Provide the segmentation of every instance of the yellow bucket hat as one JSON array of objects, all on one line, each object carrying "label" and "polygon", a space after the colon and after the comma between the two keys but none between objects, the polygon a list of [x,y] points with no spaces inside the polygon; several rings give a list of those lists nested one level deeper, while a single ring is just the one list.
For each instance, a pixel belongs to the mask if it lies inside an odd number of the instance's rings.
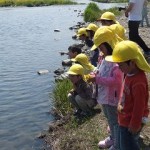
[{"label": "yellow bucket hat", "polygon": [[84,73],[84,68],[79,64],[75,64],[71,66],[68,71],[67,74],[72,75],[82,75],[83,77]]},{"label": "yellow bucket hat", "polygon": [[110,26],[110,27],[121,39],[126,40],[127,39],[125,35],[126,31],[124,27],[122,25],[118,24],[113,24],[111,25]]},{"label": "yellow bucket hat", "polygon": [[116,18],[114,14],[115,13],[109,12],[105,12],[105,14],[104,12],[98,20],[97,18],[98,21],[105,20],[111,20],[115,22],[116,24]]},{"label": "yellow bucket hat", "polygon": [[107,42],[112,48],[113,49],[116,44],[121,41],[123,40],[116,34],[115,33],[109,26],[104,26],[100,27],[95,33],[94,36],[94,44],[91,49],[91,50],[95,50],[98,46],[105,42]]},{"label": "yellow bucket hat", "polygon": [[111,56],[106,56],[106,60],[111,62],[115,62],[119,63],[120,62],[124,62],[130,60],[134,60],[137,66],[142,70],[146,72],[150,72],[150,67],[146,60],[145,59],[139,47],[135,42],[129,41],[123,41],[119,43],[115,46],[115,47]]},{"label": "yellow bucket hat", "polygon": [[78,54],[74,59],[71,59],[71,61],[77,62],[81,64],[83,67],[84,69],[85,67],[85,71],[84,74],[87,74],[94,70],[95,68],[90,62],[88,58],[85,54],[81,53],[82,54]]},{"label": "yellow bucket hat", "polygon": [[95,24],[91,23],[87,26],[86,30],[91,30],[95,32],[96,32],[96,31],[99,27]]},{"label": "yellow bucket hat", "polygon": [[87,28],[81,28],[77,31],[77,35],[78,37],[84,35],[88,36],[86,29]]}]

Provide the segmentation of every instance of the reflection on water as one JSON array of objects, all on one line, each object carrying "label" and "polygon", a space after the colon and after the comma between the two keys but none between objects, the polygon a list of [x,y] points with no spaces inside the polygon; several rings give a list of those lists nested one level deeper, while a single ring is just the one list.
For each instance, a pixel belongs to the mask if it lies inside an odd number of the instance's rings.
[{"label": "reflection on water", "polygon": [[[23,7],[17,8],[0,8],[0,60],[1,60],[0,67],[0,98],[1,96],[0,105],[0,140],[1,150],[19,150],[40,149],[41,145],[35,138],[38,134],[41,131],[48,128],[48,122],[54,119],[48,112],[51,108],[52,101],[51,96],[54,80],[53,75],[53,71],[61,64],[61,60],[65,59],[65,56],[61,57],[58,52],[66,50],[74,41],[70,38],[74,33],[74,31],[69,30],[69,27],[75,25],[78,21],[82,21],[82,17],[77,17],[78,12],[74,12],[74,9],[81,10],[85,9],[86,5],[79,6],[53,6],[49,7],[27,8]],[[39,76],[36,72],[41,69],[46,69],[50,70],[50,73]],[[54,29],[60,29],[61,32],[54,32]]]}]

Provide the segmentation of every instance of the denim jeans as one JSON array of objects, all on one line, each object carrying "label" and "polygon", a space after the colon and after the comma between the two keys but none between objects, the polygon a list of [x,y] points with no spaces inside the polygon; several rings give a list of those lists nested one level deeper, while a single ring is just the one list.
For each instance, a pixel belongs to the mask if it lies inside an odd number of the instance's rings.
[{"label": "denim jeans", "polygon": [[130,40],[135,42],[142,48],[144,52],[146,52],[150,51],[150,50],[147,46],[143,40],[140,36],[138,31],[140,23],[140,21],[130,21],[128,22],[129,34],[129,38]]},{"label": "denim jeans", "polygon": [[102,104],[102,108],[105,116],[107,118],[108,124],[110,128],[110,131],[111,137],[114,142],[113,147],[114,145],[115,149],[118,149],[118,136],[117,138],[118,134],[118,120],[117,111],[117,107],[115,106],[111,106],[106,104]]},{"label": "denim jeans", "polygon": [[128,128],[120,126],[118,128],[118,137],[119,143],[118,141],[119,145],[119,150],[140,150],[138,142],[139,134],[139,133],[134,135],[129,132],[128,129]]}]

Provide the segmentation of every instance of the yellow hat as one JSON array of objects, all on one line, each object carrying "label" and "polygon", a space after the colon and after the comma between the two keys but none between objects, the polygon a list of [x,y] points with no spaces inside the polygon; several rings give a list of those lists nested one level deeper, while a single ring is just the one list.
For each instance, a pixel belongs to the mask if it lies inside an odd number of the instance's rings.
[{"label": "yellow hat", "polygon": [[114,14],[115,13],[109,12],[105,12],[105,14],[104,12],[98,20],[97,18],[98,21],[103,20],[111,20],[115,22],[116,22],[116,18]]},{"label": "yellow hat", "polygon": [[115,33],[109,26],[104,26],[100,27],[95,33],[94,36],[94,44],[91,49],[91,50],[95,50],[98,46],[105,42],[107,42],[112,48],[113,49],[116,44],[121,41],[123,40],[116,34]]},{"label": "yellow hat", "polygon": [[84,35],[88,36],[86,29],[87,28],[81,28],[77,31],[77,35],[78,37]]},{"label": "yellow hat", "polygon": [[91,23],[87,26],[86,30],[91,30],[95,32],[96,32],[96,31],[98,28],[98,26],[92,23]]},{"label": "yellow hat", "polygon": [[84,68],[79,64],[75,64],[71,66],[68,71],[67,74],[72,75],[82,75],[83,77],[84,73]]},{"label": "yellow hat", "polygon": [[80,63],[83,67],[85,69],[84,74],[87,74],[95,69],[95,68],[90,62],[88,58],[85,54],[81,53],[82,54],[78,54],[74,59],[71,59],[72,61]]},{"label": "yellow hat", "polygon": [[126,31],[124,27],[122,25],[118,24],[113,24],[111,25],[110,26],[110,27],[121,39],[126,40],[127,39],[125,35]]},{"label": "yellow hat", "polygon": [[115,46],[115,47],[111,56],[106,56],[105,60],[106,59],[108,61],[120,63],[118,62],[124,62],[130,60],[134,60],[136,64],[138,67],[139,68],[144,71],[149,72],[150,72],[150,67],[146,60],[145,59],[139,47],[135,42],[129,41],[123,41],[119,43]]}]

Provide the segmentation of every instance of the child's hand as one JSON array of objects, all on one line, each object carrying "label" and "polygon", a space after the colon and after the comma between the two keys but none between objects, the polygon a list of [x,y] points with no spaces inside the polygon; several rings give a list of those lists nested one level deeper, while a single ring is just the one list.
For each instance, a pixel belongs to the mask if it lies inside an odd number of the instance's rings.
[{"label": "child's hand", "polygon": [[138,130],[133,128],[128,128],[128,130],[132,135],[133,133],[133,135],[138,133],[140,130],[139,128]]},{"label": "child's hand", "polygon": [[72,89],[68,92],[72,94],[73,94],[75,90],[73,89]]},{"label": "child's hand", "polygon": [[88,82],[96,83],[94,82],[96,82],[96,78],[92,76],[90,76],[90,79],[89,77]]},{"label": "child's hand", "polygon": [[119,103],[117,109],[119,113],[121,113],[123,109],[123,106],[120,104]]}]

